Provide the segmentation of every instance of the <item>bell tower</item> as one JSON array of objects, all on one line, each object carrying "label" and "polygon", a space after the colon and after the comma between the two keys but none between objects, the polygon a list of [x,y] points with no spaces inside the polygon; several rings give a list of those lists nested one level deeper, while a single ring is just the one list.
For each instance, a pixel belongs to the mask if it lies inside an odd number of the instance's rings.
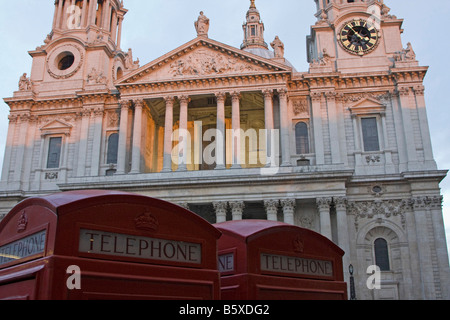
[{"label": "bell tower", "polygon": [[377,0],[314,0],[317,7],[316,17],[318,21],[311,28],[311,35],[307,37],[308,59],[312,69],[316,70],[320,67],[327,72],[341,72],[346,73],[387,71],[394,66],[397,56],[404,51],[401,37],[403,20],[389,14],[390,9],[383,1]]},{"label": "bell tower", "polygon": [[29,52],[33,59],[33,63],[30,78],[32,85],[32,90],[35,95],[49,96],[70,95],[85,91],[113,89],[115,80],[138,67],[138,63],[133,61],[131,49],[127,52],[121,51],[121,42],[122,22],[127,11],[124,7],[122,0],[56,0],[52,29],[45,39],[44,44]]},{"label": "bell tower", "polygon": [[244,40],[241,46],[241,49],[248,49],[257,48],[268,49],[268,45],[264,40],[264,24],[261,20],[260,13],[256,7],[255,0],[251,0],[251,4],[246,16],[246,21],[243,25],[244,36]]}]

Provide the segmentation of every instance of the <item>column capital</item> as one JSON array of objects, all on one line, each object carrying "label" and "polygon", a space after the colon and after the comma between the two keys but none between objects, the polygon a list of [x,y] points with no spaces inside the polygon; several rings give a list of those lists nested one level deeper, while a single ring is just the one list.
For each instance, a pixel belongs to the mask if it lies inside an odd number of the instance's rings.
[{"label": "column capital", "polygon": [[216,223],[226,222],[226,217],[228,205],[228,202],[224,201],[218,201],[212,203],[216,214]]},{"label": "column capital", "polygon": [[294,210],[296,205],[296,200],[294,199],[283,199],[279,201],[283,209],[283,211],[288,210]]},{"label": "column capital", "polygon": [[242,220],[243,211],[245,207],[245,205],[244,201],[230,201],[229,204],[231,208],[233,220]]},{"label": "column capital", "polygon": [[329,210],[332,202],[332,198],[317,198],[316,201],[317,206],[320,211],[322,211]]},{"label": "column capital", "polygon": [[325,91],[325,96],[327,99],[328,100],[335,100],[337,95],[338,94],[334,91],[327,91],[326,93]]},{"label": "column capital", "polygon": [[164,99],[166,103],[166,105],[172,104],[173,106],[174,100],[174,96],[165,96]]},{"label": "column capital", "polygon": [[127,109],[131,107],[131,100],[121,99],[120,101],[119,99],[119,104],[122,109]]},{"label": "column capital", "polygon": [[188,104],[191,100],[189,96],[187,95],[181,95],[183,96],[178,96],[178,101],[179,99],[180,104]]},{"label": "column capital", "polygon": [[320,101],[322,99],[323,93],[321,92],[312,92],[311,91],[310,96],[312,100],[313,101]]},{"label": "column capital", "polygon": [[272,99],[273,97],[274,91],[271,89],[266,89],[262,91],[263,94],[265,99]]},{"label": "column capital", "polygon": [[407,87],[401,86],[403,87],[398,87],[397,89],[397,93],[401,96],[408,96],[410,93],[410,89],[411,88]]},{"label": "column capital", "polygon": [[425,90],[425,86],[421,85],[416,85],[418,86],[414,86],[414,88],[413,88],[416,95],[417,96],[424,96]]},{"label": "column capital", "polygon": [[338,197],[333,199],[336,209],[341,211],[342,210],[346,210],[347,206],[347,201],[348,203],[347,197]]},{"label": "column capital", "polygon": [[133,101],[136,109],[136,107],[138,108],[142,108],[144,105],[144,100],[142,99],[134,99]]},{"label": "column capital", "polygon": [[282,89],[277,89],[278,94],[281,99],[284,99],[288,97],[288,92],[287,88],[280,88]]},{"label": "column capital", "polygon": [[215,95],[218,103],[220,102],[224,103],[222,102],[225,102],[226,96],[226,92],[216,92]]},{"label": "column capital", "polygon": [[232,97],[233,102],[236,102],[240,100],[241,98],[241,92],[239,91],[234,91],[230,93]]}]

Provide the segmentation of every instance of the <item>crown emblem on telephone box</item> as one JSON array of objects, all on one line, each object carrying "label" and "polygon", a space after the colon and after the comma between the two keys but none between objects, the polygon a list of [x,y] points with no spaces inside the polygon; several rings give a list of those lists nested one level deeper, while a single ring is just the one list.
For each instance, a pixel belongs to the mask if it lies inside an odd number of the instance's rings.
[{"label": "crown emblem on telephone box", "polygon": [[18,220],[17,225],[17,232],[20,233],[25,231],[27,227],[28,223],[28,217],[25,210],[24,210]]},{"label": "crown emblem on telephone box", "polygon": [[145,212],[137,216],[135,220],[135,225],[136,229],[148,231],[155,232],[157,231],[159,227],[159,223],[158,219],[154,216],[147,210]]}]

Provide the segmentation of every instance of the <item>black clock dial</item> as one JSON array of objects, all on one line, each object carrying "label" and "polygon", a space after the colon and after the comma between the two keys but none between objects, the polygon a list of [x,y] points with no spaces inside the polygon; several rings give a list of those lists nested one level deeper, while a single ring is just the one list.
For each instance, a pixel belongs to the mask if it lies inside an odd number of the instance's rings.
[{"label": "black clock dial", "polygon": [[367,21],[361,20],[355,20],[346,24],[342,29],[340,33],[340,42],[343,47],[349,52],[354,54],[363,55],[370,52],[375,48],[378,43],[378,32],[374,26],[370,25]]}]

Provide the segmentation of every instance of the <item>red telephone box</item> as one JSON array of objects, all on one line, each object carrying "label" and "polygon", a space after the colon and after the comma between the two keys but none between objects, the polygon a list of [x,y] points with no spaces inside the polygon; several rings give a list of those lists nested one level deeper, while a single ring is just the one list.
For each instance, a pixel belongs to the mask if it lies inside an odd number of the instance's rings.
[{"label": "red telephone box", "polygon": [[223,233],[219,241],[219,269],[221,273],[221,283],[222,299],[228,300],[347,300],[347,286],[344,281],[342,259],[344,252],[332,242],[318,233],[299,227],[277,222],[254,220],[224,222],[214,226]]},{"label": "red telephone box", "polygon": [[221,233],[206,221],[188,210],[160,200],[121,192],[87,191],[62,193],[23,201],[8,214],[0,224],[0,299],[37,299],[41,300],[92,299],[220,299],[220,277],[217,267],[217,240]]}]

